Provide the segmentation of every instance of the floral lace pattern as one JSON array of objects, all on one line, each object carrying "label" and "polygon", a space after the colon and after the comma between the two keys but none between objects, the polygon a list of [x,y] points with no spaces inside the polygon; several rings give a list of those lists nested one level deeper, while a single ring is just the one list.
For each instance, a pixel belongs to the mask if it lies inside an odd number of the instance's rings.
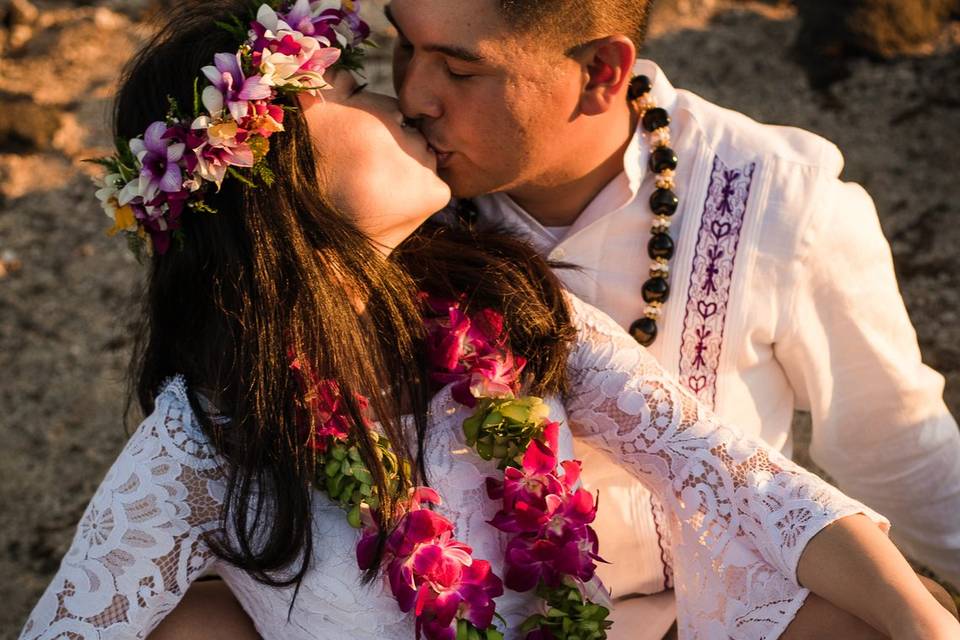
[{"label": "floral lace pattern", "polygon": [[[551,399],[551,417],[571,426],[560,430],[561,457],[570,458],[576,436],[613,456],[649,486],[664,506],[664,523],[670,531],[681,638],[776,638],[788,624],[808,592],[795,582],[795,567],[806,542],[825,525],[844,515],[863,512],[883,524],[884,519],[765,447],[720,424],[616,324],[599,311],[570,298],[580,335],[570,360],[573,391],[562,407]],[[224,469],[193,418],[182,380],[174,379],[158,397],[155,412],[136,430],[88,506],[71,548],[23,630],[22,640],[145,638],[181,598],[191,582],[211,568],[223,577],[266,639],[412,639],[413,621],[399,610],[385,581],[362,587],[354,553],[358,532],[346,523],[341,509],[317,493],[313,527],[317,542],[310,569],[291,610],[292,589],[267,588],[242,571],[216,561],[201,539],[217,527],[224,486]],[[486,523],[498,510],[483,489],[483,478],[494,473],[495,463],[482,461],[465,443],[461,425],[469,411],[453,400],[449,386],[432,399],[425,454],[430,483],[445,499],[439,511],[454,523],[466,542],[502,576],[506,536]],[[499,601],[499,610],[513,627],[534,610],[533,597],[508,591]],[[629,548],[606,555],[613,563]]]},{"label": "floral lace pattern", "polygon": [[564,403],[573,435],[608,453],[646,484],[663,505],[669,531],[681,638],[769,639],[780,636],[809,592],[796,582],[796,568],[806,543],[827,524],[847,515],[864,512],[886,530],[888,521],[766,446],[722,424],[609,317],[570,296],[580,336],[571,359],[572,392]]},{"label": "floral lace pattern", "polygon": [[39,602],[24,629],[22,638],[111,638],[144,637],[172,610],[192,582],[210,566],[214,558],[201,540],[206,532],[216,529],[222,502],[222,470],[213,452],[196,430],[182,381],[176,379],[157,398],[155,413],[141,424],[107,474],[80,521],[73,544],[63,560],[56,577]]}]

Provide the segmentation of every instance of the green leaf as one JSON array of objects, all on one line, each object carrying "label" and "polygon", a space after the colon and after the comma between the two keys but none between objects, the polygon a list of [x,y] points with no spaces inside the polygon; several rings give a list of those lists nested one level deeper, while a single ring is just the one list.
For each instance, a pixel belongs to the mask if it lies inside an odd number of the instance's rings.
[{"label": "green leaf", "polygon": [[110,157],[112,158],[93,158],[83,159],[82,162],[103,166],[111,173],[117,172],[117,159]]},{"label": "green leaf", "polygon": [[254,167],[254,173],[262,182],[262,183],[268,187],[272,186],[275,182],[276,178],[274,173],[265,162],[262,161]]},{"label": "green leaf", "polygon": [[202,103],[200,90],[199,89],[199,77],[195,77],[193,85],[193,115],[197,117],[200,113],[200,108]]},{"label": "green leaf", "polygon": [[353,473],[354,477],[362,483],[368,485],[373,484],[374,479],[371,473],[364,467],[359,467],[359,468],[352,464]]},{"label": "green leaf", "polygon": [[332,477],[338,474],[341,464],[339,460],[333,459],[325,464],[325,468],[324,470],[327,477]]},{"label": "green leaf", "polygon": [[232,167],[228,167],[227,171],[230,175],[234,177],[247,186],[252,188],[256,188],[256,184],[248,178],[239,172],[236,168]]},{"label": "green leaf", "polygon": [[468,640],[468,629],[469,623],[464,619],[459,619],[457,623],[457,629],[456,640]]}]

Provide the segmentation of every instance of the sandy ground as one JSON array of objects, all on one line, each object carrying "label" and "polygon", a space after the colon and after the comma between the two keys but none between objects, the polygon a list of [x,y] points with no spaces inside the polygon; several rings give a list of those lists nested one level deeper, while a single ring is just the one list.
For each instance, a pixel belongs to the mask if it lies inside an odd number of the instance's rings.
[{"label": "sandy ground", "polygon": [[[122,244],[104,237],[107,222],[96,203],[88,178],[91,169],[79,160],[105,152],[107,112],[117,71],[143,35],[138,4],[121,1],[76,7],[51,1],[41,7],[41,30],[20,52],[0,59],[0,91],[30,94],[34,114],[54,114],[56,134],[42,139],[41,149],[0,147],[0,440],[6,448],[0,459],[0,597],[0,639],[14,636],[65,552],[84,506],[126,438],[123,415],[131,313],[141,272]],[[846,178],[862,183],[875,197],[885,233],[891,241],[902,288],[926,361],[946,375],[946,401],[956,415],[960,409],[960,232],[956,177],[960,161],[960,50],[945,48],[932,56],[882,64],[865,61],[853,62],[850,76],[824,93],[814,93],[788,51],[799,25],[789,12],[762,8],[722,12],[709,26],[674,30],[661,21],[645,54],[659,62],[675,84],[761,120],[811,129],[836,142],[847,156]],[[382,62],[372,70],[376,83],[387,82],[386,67]],[[802,443],[808,432],[801,415],[797,434]]]}]

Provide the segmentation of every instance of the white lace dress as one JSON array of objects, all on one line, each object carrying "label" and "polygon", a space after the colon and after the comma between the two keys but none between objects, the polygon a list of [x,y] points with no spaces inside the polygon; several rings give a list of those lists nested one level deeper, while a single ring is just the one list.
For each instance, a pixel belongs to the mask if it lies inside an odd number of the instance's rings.
[{"label": "white lace dress", "polygon": [[[552,417],[565,420],[560,451],[569,458],[574,436],[608,452],[645,482],[664,504],[670,530],[680,638],[776,638],[783,632],[808,593],[796,581],[796,566],[807,541],[827,524],[848,514],[865,513],[886,530],[888,521],[762,445],[717,422],[611,319],[591,307],[571,298],[579,338],[569,361],[573,392],[562,404],[551,401]],[[266,587],[211,555],[200,537],[216,527],[224,489],[222,464],[195,422],[182,380],[172,379],[158,396],[155,411],[138,427],[92,499],[61,567],[24,626],[21,638],[107,639],[144,638],[172,610],[195,578],[213,569],[225,579],[265,639],[410,640],[415,636],[410,616],[400,612],[384,582],[362,588],[353,550],[359,534],[347,524],[342,511],[318,494],[313,525],[317,541],[311,568],[291,609],[292,590]],[[496,470],[465,446],[460,425],[468,413],[444,389],[432,401],[426,455],[430,481],[446,500],[440,511],[455,522],[459,536],[502,577],[505,536],[485,523],[498,509],[485,495],[483,478]],[[531,597],[507,591],[497,609],[514,625],[535,610]],[[631,550],[606,551],[611,562]]]}]

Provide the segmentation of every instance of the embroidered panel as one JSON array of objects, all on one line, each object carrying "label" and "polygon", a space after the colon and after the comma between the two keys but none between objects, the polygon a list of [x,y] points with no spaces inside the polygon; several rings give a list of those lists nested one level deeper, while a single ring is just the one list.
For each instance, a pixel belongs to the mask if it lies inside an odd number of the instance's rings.
[{"label": "embroidered panel", "polygon": [[682,334],[679,372],[682,383],[697,395],[699,399],[710,407],[714,407],[719,364],[730,290],[740,237],[756,165],[752,163],[740,168],[728,168],[719,157],[715,157],[693,260]]}]

